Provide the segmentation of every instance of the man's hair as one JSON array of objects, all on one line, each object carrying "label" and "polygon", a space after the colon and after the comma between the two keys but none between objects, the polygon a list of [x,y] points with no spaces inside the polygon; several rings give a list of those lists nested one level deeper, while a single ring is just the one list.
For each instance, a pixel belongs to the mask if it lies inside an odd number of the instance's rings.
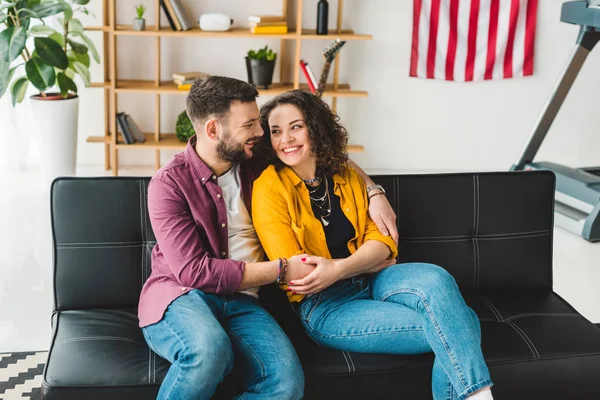
[{"label": "man's hair", "polygon": [[292,90],[276,97],[264,104],[260,111],[261,116],[260,120],[264,133],[263,137],[258,140],[257,155],[280,168],[284,164],[279,160],[271,144],[271,134],[268,119],[270,114],[276,107],[289,104],[297,107],[303,114],[311,143],[311,153],[316,158],[317,172],[327,176],[338,173],[347,164],[348,158],[347,152],[348,134],[346,128],[341,125],[339,116],[330,108],[328,104],[309,92],[302,90]]},{"label": "man's hair", "polygon": [[211,116],[215,116],[221,122],[225,120],[228,112],[232,103],[236,101],[247,103],[255,101],[258,96],[258,91],[254,86],[248,83],[234,78],[219,76],[209,76],[204,78],[195,80],[187,97],[186,104],[186,112],[193,124],[204,121]]}]

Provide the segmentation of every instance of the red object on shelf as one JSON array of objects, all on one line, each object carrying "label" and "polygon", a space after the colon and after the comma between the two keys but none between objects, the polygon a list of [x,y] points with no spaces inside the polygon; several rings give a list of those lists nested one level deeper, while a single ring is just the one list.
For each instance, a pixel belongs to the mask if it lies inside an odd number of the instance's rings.
[{"label": "red object on shelf", "polygon": [[312,93],[316,93],[316,89],[306,68],[306,63],[302,60],[300,60],[300,65],[303,72],[307,81],[309,88]]}]

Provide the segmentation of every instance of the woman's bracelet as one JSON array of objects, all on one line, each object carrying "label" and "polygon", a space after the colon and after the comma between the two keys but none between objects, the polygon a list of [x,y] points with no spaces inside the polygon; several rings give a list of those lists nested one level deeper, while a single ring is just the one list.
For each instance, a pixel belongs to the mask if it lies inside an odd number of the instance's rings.
[{"label": "woman's bracelet", "polygon": [[370,199],[378,195],[382,195],[386,194],[384,193],[380,191],[381,192],[374,193],[374,194],[369,196],[368,198]]},{"label": "woman's bracelet", "polygon": [[279,258],[279,273],[276,281],[278,285],[282,286],[287,284],[287,270],[288,262],[286,258]]}]

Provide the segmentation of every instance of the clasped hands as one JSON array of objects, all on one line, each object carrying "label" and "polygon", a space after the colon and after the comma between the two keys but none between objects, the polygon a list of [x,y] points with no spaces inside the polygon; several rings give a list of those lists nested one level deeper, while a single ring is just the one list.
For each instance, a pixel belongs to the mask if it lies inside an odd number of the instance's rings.
[{"label": "clasped hands", "polygon": [[[288,291],[292,291],[297,294],[306,295],[317,293],[330,286],[341,279],[348,278],[353,275],[346,276],[340,265],[340,260],[333,260],[318,256],[313,256],[305,254],[301,254],[292,257],[288,259],[288,273],[287,277],[288,283]],[[394,260],[384,260],[377,266],[362,272],[376,272],[394,263]]]}]

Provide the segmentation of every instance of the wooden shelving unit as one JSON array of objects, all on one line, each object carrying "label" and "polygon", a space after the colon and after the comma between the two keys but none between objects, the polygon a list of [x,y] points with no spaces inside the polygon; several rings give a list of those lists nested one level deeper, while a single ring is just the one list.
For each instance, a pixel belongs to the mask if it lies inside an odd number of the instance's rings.
[{"label": "wooden shelving unit", "polygon": [[[357,34],[350,30],[341,30],[344,0],[338,0],[337,29],[328,35],[316,35],[315,30],[303,29],[302,24],[303,0],[296,0],[296,30],[283,34],[256,35],[251,33],[249,28],[234,28],[226,32],[206,32],[196,28],[185,31],[173,31],[168,27],[160,26],[161,9],[158,0],[154,0],[155,26],[146,26],[146,31],[133,31],[130,25],[116,25],[116,0],[103,0],[103,26],[86,27],[91,31],[102,31],[104,40],[104,58],[105,62],[104,81],[92,83],[92,87],[105,89],[105,124],[107,128],[104,136],[89,136],[87,142],[105,144],[105,169],[112,169],[113,175],[118,176],[118,151],[123,150],[139,149],[155,150],[155,169],[160,168],[160,150],[184,149],[186,144],[179,141],[174,134],[159,131],[161,114],[160,95],[186,95],[188,90],[178,90],[173,81],[161,81],[161,38],[166,36],[175,37],[203,37],[240,39],[261,38],[281,38],[279,54],[283,55],[287,48],[289,42],[295,42],[293,73],[293,82],[284,82],[284,73],[290,66],[283,62],[285,57],[281,56],[280,75],[279,83],[275,83],[267,89],[259,89],[260,96],[273,96],[294,89],[308,87],[300,82],[300,73],[301,45],[303,40],[326,40],[330,42],[337,38],[348,41],[371,40],[373,36],[366,34]],[[146,139],[145,143],[125,144],[118,132],[116,118],[119,93],[134,93],[153,94],[155,98],[155,128],[153,133],[145,133]],[[117,75],[117,59],[116,52],[118,36],[148,36],[155,37],[155,78],[151,80],[120,80]],[[333,84],[328,84],[323,94],[324,97],[332,98],[332,108],[336,110],[338,97],[368,97],[367,91],[354,90],[347,84],[339,82],[339,53],[333,65]],[[361,152],[365,149],[360,145],[350,145],[347,149],[351,152]],[[288,0],[282,0],[283,15],[287,18]]]}]

